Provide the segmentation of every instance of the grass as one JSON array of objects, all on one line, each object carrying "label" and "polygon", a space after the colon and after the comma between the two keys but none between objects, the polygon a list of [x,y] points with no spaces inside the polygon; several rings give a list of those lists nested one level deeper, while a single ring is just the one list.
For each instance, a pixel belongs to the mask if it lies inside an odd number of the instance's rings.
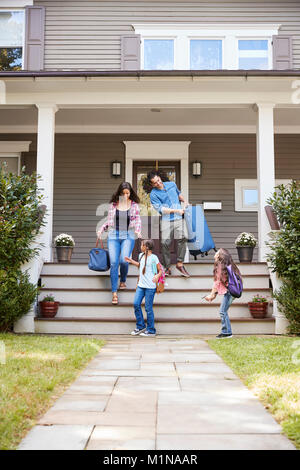
[{"label": "grass", "polygon": [[36,424],[36,420],[52,405],[54,401],[77,376],[79,371],[98,353],[105,341],[77,337],[24,335],[4,334],[0,335],[0,450],[7,450],[16,449],[21,440],[32,426]]},{"label": "grass", "polygon": [[300,449],[300,339],[293,337],[273,337],[269,338],[252,336],[243,338],[235,338],[223,340],[208,340],[210,347],[215,350],[232,369],[262,402],[280,424],[288,438]]}]

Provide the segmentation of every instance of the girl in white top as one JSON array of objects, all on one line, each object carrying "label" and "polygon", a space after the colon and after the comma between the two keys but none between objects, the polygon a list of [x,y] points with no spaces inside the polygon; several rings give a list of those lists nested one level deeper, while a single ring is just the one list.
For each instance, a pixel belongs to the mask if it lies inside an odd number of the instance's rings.
[{"label": "girl in white top", "polygon": [[[130,335],[152,336],[156,336],[156,331],[154,321],[153,303],[156,290],[156,285],[162,273],[158,257],[153,252],[154,244],[153,240],[143,240],[141,243],[141,247],[142,253],[139,254],[139,263],[130,258],[125,258],[127,262],[139,267],[139,277],[134,302],[134,310],[136,318],[136,329]],[[147,315],[147,329],[146,327],[141,306],[143,298],[145,297],[145,307]]]}]

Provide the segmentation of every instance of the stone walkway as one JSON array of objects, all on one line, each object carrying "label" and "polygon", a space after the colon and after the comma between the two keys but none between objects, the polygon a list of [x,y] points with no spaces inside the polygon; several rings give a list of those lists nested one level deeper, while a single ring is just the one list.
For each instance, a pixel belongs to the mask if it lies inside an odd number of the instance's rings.
[{"label": "stone walkway", "polygon": [[232,371],[208,346],[204,340],[185,337],[164,337],[148,338],[124,336],[108,337],[107,344],[59,399],[22,441],[18,449],[69,450],[199,450],[208,449],[289,450],[294,448],[291,442],[281,434],[281,428],[263,406],[243,384]]}]

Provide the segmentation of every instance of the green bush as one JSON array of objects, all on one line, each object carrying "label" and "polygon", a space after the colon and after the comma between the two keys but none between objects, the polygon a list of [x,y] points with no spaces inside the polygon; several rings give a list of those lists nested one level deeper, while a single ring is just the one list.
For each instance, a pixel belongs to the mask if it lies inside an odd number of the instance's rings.
[{"label": "green bush", "polygon": [[19,270],[15,271],[8,271],[2,270],[0,273],[0,327],[1,331],[7,331],[11,330],[15,321],[17,320],[29,311],[32,304],[35,300],[39,289],[29,281],[29,276],[27,272],[24,273]]},{"label": "green bush", "polygon": [[0,329],[7,329],[19,318],[27,313],[35,299],[37,288],[30,283],[28,273],[22,273],[21,266],[38,254],[40,248],[32,248],[32,243],[35,239],[40,229],[44,224],[40,208],[42,198],[39,194],[38,183],[38,177],[35,173],[27,175],[23,166],[20,176],[7,172],[7,166],[3,163],[0,167]]},{"label": "green bush", "polygon": [[274,293],[274,297],[278,302],[281,312],[285,314],[290,323],[290,332],[300,334],[300,317],[299,310],[300,301],[299,297],[300,287],[300,185],[299,181],[294,181],[286,186],[282,185],[278,186],[276,191],[268,201],[272,206],[275,213],[280,224],[280,231],[273,234],[272,240],[268,244],[270,248],[270,252],[268,259],[273,269],[282,280],[283,284],[281,288]]}]

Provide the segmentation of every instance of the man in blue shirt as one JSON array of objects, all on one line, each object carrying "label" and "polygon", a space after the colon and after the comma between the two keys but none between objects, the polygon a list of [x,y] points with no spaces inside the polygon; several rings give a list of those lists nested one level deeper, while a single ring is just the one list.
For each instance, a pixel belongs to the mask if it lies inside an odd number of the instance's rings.
[{"label": "man in blue shirt", "polygon": [[[168,181],[162,181],[159,171],[153,170],[147,174],[147,181],[151,184],[152,189],[150,193],[150,200],[153,207],[162,216],[161,226],[162,259],[167,275],[171,274],[170,265],[171,267],[170,245],[173,238],[177,239],[177,262],[176,267],[184,277],[190,277],[183,264],[187,246],[187,241],[185,235],[185,222],[183,218],[184,210],[188,203],[187,203],[174,182]],[[181,202],[184,203],[184,209],[181,206]]]}]

